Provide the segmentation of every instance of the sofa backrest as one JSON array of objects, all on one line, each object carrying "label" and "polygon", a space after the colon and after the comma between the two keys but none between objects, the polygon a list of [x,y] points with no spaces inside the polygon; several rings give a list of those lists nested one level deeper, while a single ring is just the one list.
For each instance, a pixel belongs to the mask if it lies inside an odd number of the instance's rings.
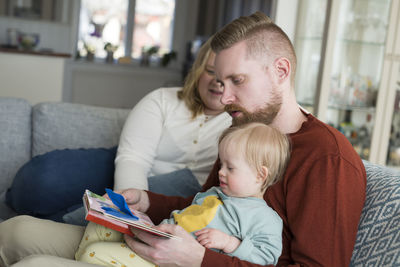
[{"label": "sofa backrest", "polygon": [[90,106],[81,104],[63,103],[41,103],[33,106],[32,123],[32,157],[41,154],[57,149],[61,149],[68,148],[72,149],[79,148],[108,148],[117,145],[122,128],[130,110]]},{"label": "sofa backrest", "polygon": [[22,99],[1,97],[0,100],[0,195],[9,187],[16,173],[21,166],[30,159],[31,153],[31,106],[29,102]]},{"label": "sofa backrest", "polygon": [[34,156],[58,149],[71,148],[109,148],[117,145],[122,128],[130,110],[90,106],[87,105],[57,102],[39,103],[32,108],[29,102],[23,99],[0,97],[0,196],[7,190],[20,167],[27,162]]},{"label": "sofa backrest", "polygon": [[400,266],[400,172],[392,169],[364,161],[367,177],[366,201],[363,209],[359,224],[356,242],[352,257],[351,266]]}]

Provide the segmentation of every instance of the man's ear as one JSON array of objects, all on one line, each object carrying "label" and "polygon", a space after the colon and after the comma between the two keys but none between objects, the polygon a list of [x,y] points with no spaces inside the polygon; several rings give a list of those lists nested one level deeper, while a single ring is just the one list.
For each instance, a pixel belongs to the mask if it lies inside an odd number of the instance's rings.
[{"label": "man's ear", "polygon": [[277,79],[279,83],[281,83],[285,82],[289,78],[291,71],[291,65],[290,61],[286,58],[285,57],[281,57],[275,60],[275,71],[277,75]]},{"label": "man's ear", "polygon": [[268,175],[268,171],[267,167],[263,166],[262,166],[260,171],[258,175],[258,179],[259,178],[261,182],[263,182],[267,179]]}]

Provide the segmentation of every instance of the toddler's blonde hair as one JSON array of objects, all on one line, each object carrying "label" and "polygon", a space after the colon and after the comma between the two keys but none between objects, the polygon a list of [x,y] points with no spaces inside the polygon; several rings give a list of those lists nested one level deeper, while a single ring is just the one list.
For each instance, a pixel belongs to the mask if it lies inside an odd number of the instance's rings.
[{"label": "toddler's blonde hair", "polygon": [[290,158],[290,142],[287,135],[283,134],[278,130],[265,124],[259,123],[250,123],[231,127],[225,130],[221,135],[219,139],[219,145],[224,139],[224,146],[234,146],[235,153],[241,153],[247,162],[258,174],[262,173],[262,167],[265,166],[268,170],[268,175],[261,189],[263,193],[267,188],[280,180],[284,173],[288,162]]}]

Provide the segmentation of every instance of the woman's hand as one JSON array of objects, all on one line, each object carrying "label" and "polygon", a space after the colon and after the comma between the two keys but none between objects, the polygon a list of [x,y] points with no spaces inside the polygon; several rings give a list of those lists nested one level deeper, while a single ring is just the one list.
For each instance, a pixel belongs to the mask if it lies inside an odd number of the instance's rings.
[{"label": "woman's hand", "polygon": [[[113,191],[115,192],[122,195],[127,203],[129,207],[129,208],[143,212],[147,211],[150,205],[150,203],[148,195],[144,190],[142,190],[131,188],[132,189],[119,190]],[[104,197],[109,198],[107,194],[105,194]]]}]

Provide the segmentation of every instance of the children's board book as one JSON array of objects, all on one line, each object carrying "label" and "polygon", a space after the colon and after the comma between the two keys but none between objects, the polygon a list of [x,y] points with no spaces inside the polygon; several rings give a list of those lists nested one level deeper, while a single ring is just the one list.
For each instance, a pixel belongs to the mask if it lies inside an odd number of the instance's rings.
[{"label": "children's board book", "polygon": [[104,197],[96,194],[88,190],[85,190],[83,201],[85,207],[86,213],[85,219],[123,233],[133,236],[135,235],[130,231],[129,226],[131,226],[159,236],[170,238],[180,238],[178,237],[158,230],[154,228],[154,225],[150,218],[144,213],[139,211],[133,210],[129,208],[123,196],[108,189],[106,189],[107,194],[110,199]]}]

